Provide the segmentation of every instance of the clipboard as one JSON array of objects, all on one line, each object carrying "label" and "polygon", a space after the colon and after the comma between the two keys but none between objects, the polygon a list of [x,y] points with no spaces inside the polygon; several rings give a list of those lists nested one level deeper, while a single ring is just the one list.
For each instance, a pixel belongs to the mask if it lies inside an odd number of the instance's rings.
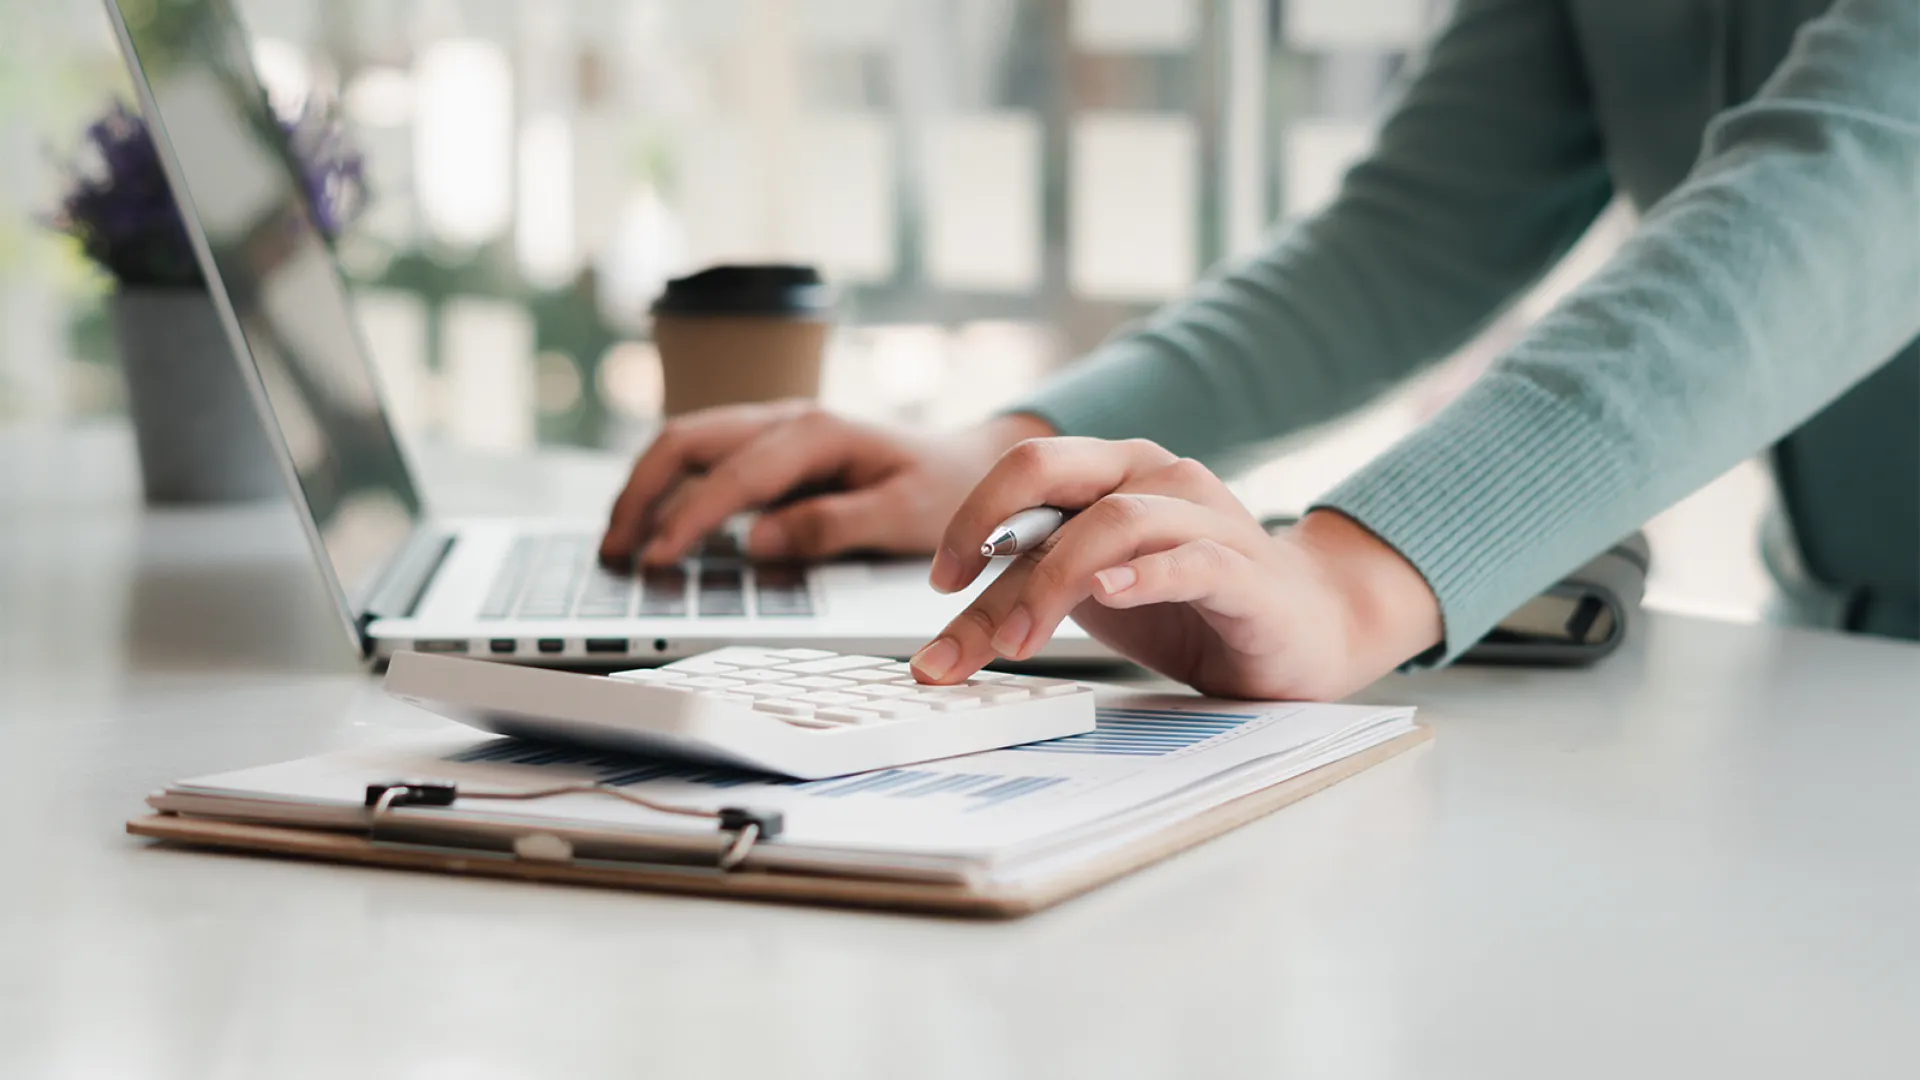
[{"label": "clipboard", "polygon": [[1430,726],[1418,724],[1410,731],[1358,753],[1230,801],[1123,845],[1099,859],[1041,881],[984,886],[691,865],[600,860],[562,861],[513,854],[376,841],[362,833],[244,823],[171,814],[151,814],[127,821],[128,834],[184,847],[410,870],[687,895],[987,918],[1013,918],[1037,912],[1153,864],[1313,794],[1427,742],[1433,735]]}]

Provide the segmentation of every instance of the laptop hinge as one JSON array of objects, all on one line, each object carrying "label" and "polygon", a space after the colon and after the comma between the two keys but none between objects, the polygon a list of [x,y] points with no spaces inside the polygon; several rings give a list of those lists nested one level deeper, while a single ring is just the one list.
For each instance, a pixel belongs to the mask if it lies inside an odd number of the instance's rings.
[{"label": "laptop hinge", "polygon": [[423,532],[417,534],[386,572],[359,616],[363,637],[373,619],[410,617],[415,613],[433,579],[454,548],[456,537],[450,533],[437,534]]}]

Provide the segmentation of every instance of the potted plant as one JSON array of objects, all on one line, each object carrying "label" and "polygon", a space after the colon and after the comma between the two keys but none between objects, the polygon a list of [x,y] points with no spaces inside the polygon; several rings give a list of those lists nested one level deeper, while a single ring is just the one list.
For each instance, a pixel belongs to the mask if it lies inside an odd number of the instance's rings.
[{"label": "potted plant", "polygon": [[[89,128],[68,169],[68,189],[50,224],[73,239],[115,283],[109,302],[117,336],[146,499],[151,503],[219,502],[262,497],[281,491],[278,464],[214,306],[144,118],[118,102]],[[298,164],[315,221],[331,241],[362,208],[365,192],[363,160],[343,138],[343,129],[331,110],[311,106],[280,122]]]}]

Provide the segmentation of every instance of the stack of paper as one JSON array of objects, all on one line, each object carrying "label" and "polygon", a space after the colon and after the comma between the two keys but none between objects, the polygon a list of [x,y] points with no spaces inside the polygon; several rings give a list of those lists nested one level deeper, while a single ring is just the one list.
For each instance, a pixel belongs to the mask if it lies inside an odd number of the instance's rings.
[{"label": "stack of paper", "polygon": [[[1411,708],[1238,702],[1117,692],[1103,693],[1095,732],[1041,743],[828,780],[796,782],[678,762],[632,758],[461,731],[437,738],[373,747],[184,781],[148,800],[159,811],[260,824],[366,830],[365,786],[397,779],[452,781],[465,790],[525,790],[593,779],[658,801],[707,808],[738,806],[781,810],[786,832],[752,849],[746,868],[1003,886],[1066,872],[1144,835],[1413,731]],[[661,813],[601,794],[574,792],[526,801],[461,800],[452,807],[408,807],[392,810],[386,826],[428,830],[443,845],[548,832],[567,837],[582,851],[643,841],[654,851],[709,850],[717,839],[712,821]]]}]

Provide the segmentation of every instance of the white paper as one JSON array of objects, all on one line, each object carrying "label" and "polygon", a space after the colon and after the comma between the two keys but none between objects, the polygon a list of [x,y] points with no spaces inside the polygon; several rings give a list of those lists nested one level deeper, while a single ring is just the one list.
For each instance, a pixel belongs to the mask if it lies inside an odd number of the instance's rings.
[{"label": "white paper", "polygon": [[[400,776],[456,782],[468,790],[525,790],[569,781],[598,780],[655,800],[710,809],[728,806],[779,809],[787,827],[781,838],[755,849],[763,864],[824,869],[899,870],[960,877],[1009,876],[1075,859],[1410,731],[1412,709],[1285,703],[1260,704],[1114,691],[1103,693],[1097,729],[1085,735],[853,776],[806,782],[780,782],[727,770],[467,735],[378,747],[206,777],[176,785],[169,793],[249,800],[248,820],[291,820],[271,806],[317,806],[358,813],[366,785]],[[397,811],[523,826],[614,828],[650,835],[707,835],[714,831],[707,820],[658,813],[602,794],[569,793],[521,803],[468,799],[451,808]]]}]

